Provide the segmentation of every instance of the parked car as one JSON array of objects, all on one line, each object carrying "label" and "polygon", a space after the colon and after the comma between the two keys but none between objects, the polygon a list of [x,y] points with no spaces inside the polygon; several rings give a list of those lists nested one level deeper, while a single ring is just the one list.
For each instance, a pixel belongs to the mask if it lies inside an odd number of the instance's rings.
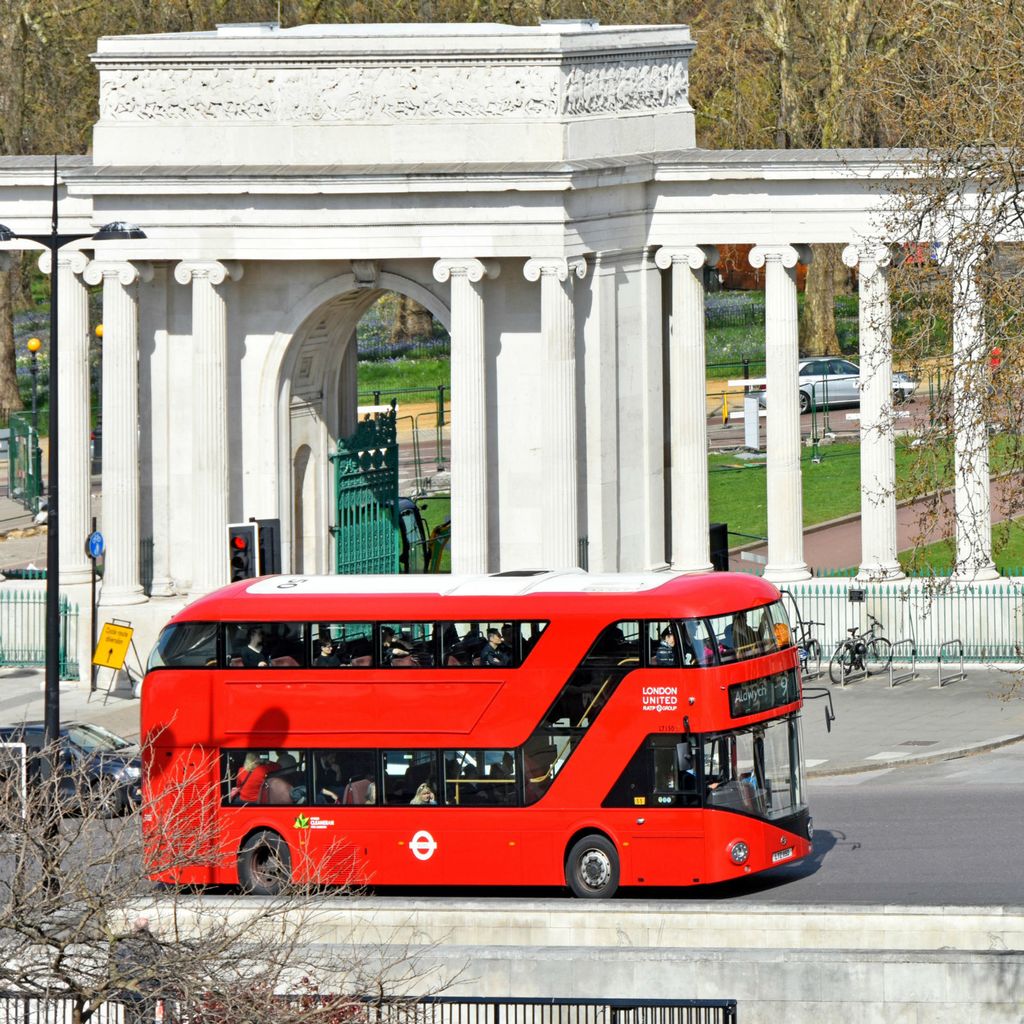
[{"label": "parked car", "polygon": [[[139,749],[137,745],[97,724],[70,722],[60,726],[60,747],[66,772],[61,784],[61,797],[68,812],[92,809],[107,817],[117,816],[138,805],[141,799],[141,762]],[[41,763],[40,753],[43,747],[44,725],[40,722],[31,722],[12,726],[0,726],[0,744],[24,743],[26,747],[28,785],[38,782]]]},{"label": "parked car", "polygon": [[[812,407],[854,405],[860,403],[860,391],[858,387],[860,370],[856,364],[842,358],[816,358],[801,360],[798,365],[801,413],[808,413]],[[896,371],[892,378],[894,400],[897,404],[909,399],[916,390],[918,382],[905,373]],[[759,399],[760,405],[767,405],[767,389],[762,385]]]}]

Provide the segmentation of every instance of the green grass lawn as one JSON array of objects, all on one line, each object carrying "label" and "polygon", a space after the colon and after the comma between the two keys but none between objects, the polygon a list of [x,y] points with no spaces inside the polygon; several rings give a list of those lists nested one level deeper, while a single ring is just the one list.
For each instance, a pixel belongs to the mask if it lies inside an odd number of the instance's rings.
[{"label": "green grass lawn", "polygon": [[[709,456],[709,492],[711,521],[727,523],[731,534],[730,545],[738,545],[744,540],[735,533],[764,538],[767,532],[766,480],[764,462],[716,454]],[[814,464],[810,449],[802,449],[803,523],[805,527],[860,512],[860,446],[852,443],[827,446],[820,449],[821,463]],[[942,487],[952,485],[952,471],[940,452],[937,458],[934,450],[923,451],[899,442],[896,452],[898,480],[904,481],[899,498],[908,497],[905,481],[914,479],[923,472],[940,478]],[[1002,570],[1024,568],[1024,519],[997,525],[992,530],[994,560]],[[902,552],[899,556],[905,570],[917,572],[943,572],[953,568],[953,545],[951,541],[942,541],[916,551]],[[1013,440],[994,438],[993,443],[993,468],[1006,458],[1006,445]]]},{"label": "green grass lawn", "polygon": [[447,358],[407,359],[359,362],[358,366],[357,391],[362,397],[366,392],[381,391],[383,395],[409,389],[435,390],[440,385],[450,386],[450,364]]}]

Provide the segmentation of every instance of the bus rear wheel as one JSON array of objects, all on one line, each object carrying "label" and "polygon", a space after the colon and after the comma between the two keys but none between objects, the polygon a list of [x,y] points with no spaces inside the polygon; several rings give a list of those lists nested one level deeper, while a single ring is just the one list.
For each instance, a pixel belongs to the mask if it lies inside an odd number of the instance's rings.
[{"label": "bus rear wheel", "polygon": [[268,830],[263,830],[253,834],[243,845],[238,855],[238,875],[240,885],[244,892],[255,895],[271,896],[280,894],[291,881],[290,855],[287,844],[278,833]]},{"label": "bus rear wheel", "polygon": [[605,836],[592,834],[580,838],[571,848],[566,860],[566,882],[575,896],[583,898],[611,898],[618,888],[620,873],[619,859],[615,847]]}]

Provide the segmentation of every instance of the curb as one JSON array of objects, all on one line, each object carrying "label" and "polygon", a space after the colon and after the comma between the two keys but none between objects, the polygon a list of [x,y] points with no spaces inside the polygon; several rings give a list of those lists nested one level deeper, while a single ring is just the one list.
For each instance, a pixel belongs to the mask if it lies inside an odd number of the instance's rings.
[{"label": "curb", "polygon": [[830,768],[825,765],[807,771],[807,779],[844,776],[910,765],[917,766],[947,761],[989,752],[1024,740],[1024,733],[1016,735],[987,740],[957,748],[948,748],[942,751],[937,751],[867,764],[862,762],[857,764]]}]

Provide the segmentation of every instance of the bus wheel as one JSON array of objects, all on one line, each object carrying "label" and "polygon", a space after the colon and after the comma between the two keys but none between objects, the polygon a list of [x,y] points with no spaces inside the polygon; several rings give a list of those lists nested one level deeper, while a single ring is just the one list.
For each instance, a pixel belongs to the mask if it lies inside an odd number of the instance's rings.
[{"label": "bus wheel", "polygon": [[581,837],[571,848],[566,861],[566,881],[575,896],[583,898],[610,898],[618,888],[620,872],[619,859],[614,846],[607,838],[597,833]]},{"label": "bus wheel", "polygon": [[245,892],[255,895],[271,896],[280,894],[291,881],[290,857],[287,844],[277,833],[269,830],[262,830],[252,835],[241,848],[238,859],[238,873],[240,886]]}]

